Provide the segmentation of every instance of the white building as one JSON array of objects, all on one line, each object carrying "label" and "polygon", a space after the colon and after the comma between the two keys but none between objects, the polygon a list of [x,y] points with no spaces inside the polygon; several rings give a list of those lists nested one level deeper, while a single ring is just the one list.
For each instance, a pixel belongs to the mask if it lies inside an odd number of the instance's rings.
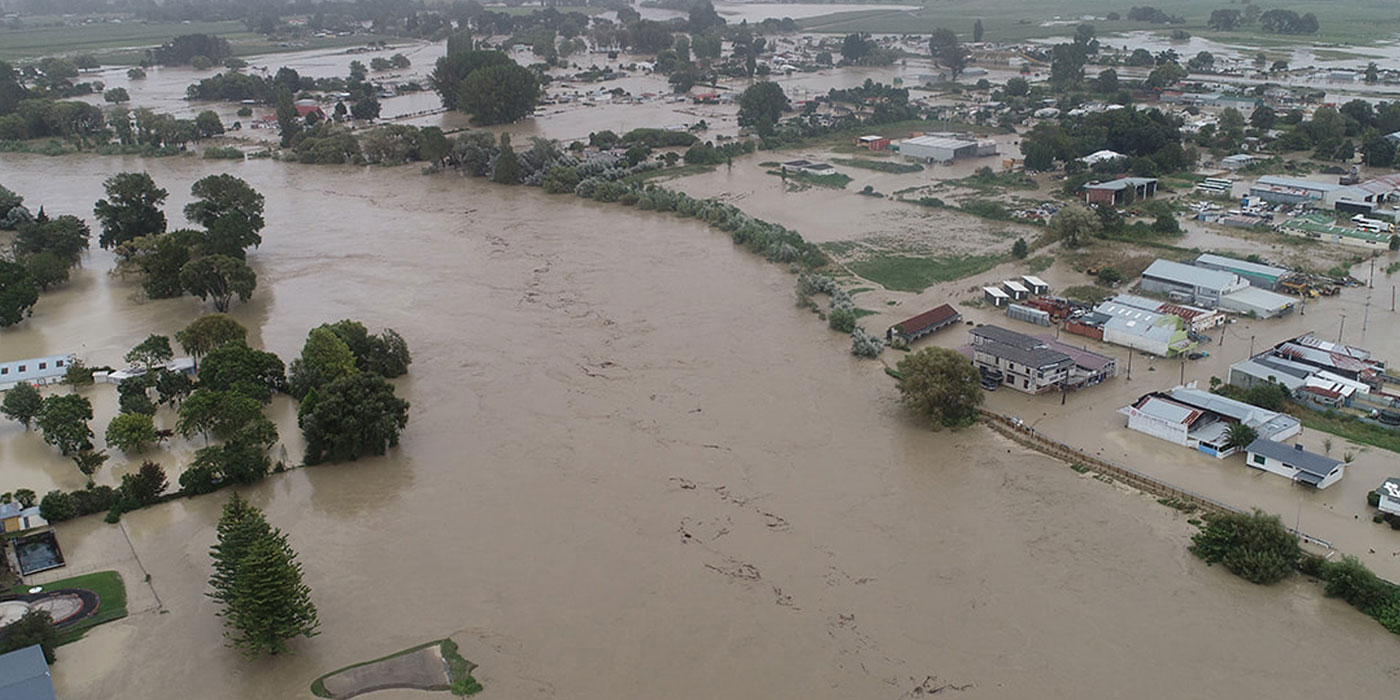
[{"label": "white building", "polygon": [[[122,369],[110,372],[94,372],[94,381],[117,384],[126,379],[143,375],[147,372],[144,366],[132,365]],[[162,367],[173,372],[188,374],[193,374],[195,370],[195,363],[192,357],[176,357],[166,362]]]},{"label": "white building", "polygon": [[1094,310],[1109,317],[1102,325],[1104,342],[1123,346],[1164,357],[1190,351],[1196,344],[1191,340],[1185,324],[1179,317],[1107,301],[1098,305]]},{"label": "white building", "polygon": [[898,146],[899,153],[903,156],[927,162],[945,162],[963,158],[993,155],[997,153],[996,141],[986,140],[979,141],[947,135],[925,135],[902,140]]},{"label": "white building", "polygon": [[1157,259],[1143,273],[1140,286],[1145,292],[1178,296],[1184,301],[1210,309],[1218,307],[1221,297],[1249,287],[1249,283],[1238,275],[1230,272],[1207,269],[1161,259]]},{"label": "white building", "polygon": [[1296,301],[1291,297],[1256,287],[1247,287],[1220,297],[1218,304],[1219,309],[1257,318],[1273,318],[1292,313],[1296,307]]},{"label": "white building", "polygon": [[1270,472],[1319,489],[1326,488],[1341,479],[1346,468],[1342,461],[1303,450],[1301,445],[1290,446],[1278,442],[1261,438],[1254,441],[1246,449],[1246,462],[1251,467]]},{"label": "white building", "polygon": [[0,391],[8,391],[20,383],[27,383],[38,386],[57,383],[65,376],[68,367],[75,361],[75,355],[69,354],[4,362],[0,364]]},{"label": "white building", "polygon": [[1375,491],[1379,496],[1378,509],[1382,512],[1400,516],[1400,478],[1390,477]]},{"label": "white building", "polygon": [[1294,417],[1253,406],[1189,386],[1181,386],[1164,393],[1156,392],[1143,396],[1137,402],[1118,411],[1128,417],[1127,427],[1220,458],[1234,454],[1238,448],[1227,445],[1230,424],[1242,423],[1254,429],[1258,437],[1268,440],[1282,440],[1297,434],[1302,426]]}]

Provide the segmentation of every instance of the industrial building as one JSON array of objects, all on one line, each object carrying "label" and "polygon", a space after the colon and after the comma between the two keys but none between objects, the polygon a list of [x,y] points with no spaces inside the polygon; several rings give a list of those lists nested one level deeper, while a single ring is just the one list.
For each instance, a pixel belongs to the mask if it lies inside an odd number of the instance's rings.
[{"label": "industrial building", "polygon": [[1134,201],[1155,197],[1157,182],[1156,178],[1126,177],[1106,182],[1088,184],[1084,185],[1086,203],[1112,205],[1121,205]]},{"label": "industrial building", "polygon": [[1222,310],[1257,318],[1273,318],[1292,313],[1297,306],[1294,298],[1255,287],[1248,287],[1220,297],[1218,307]]},{"label": "industrial building", "polygon": [[1314,203],[1319,204],[1328,209],[1334,208],[1337,202],[1343,199],[1364,200],[1366,193],[1356,188],[1333,183],[1326,183],[1271,175],[1260,177],[1250,188],[1249,195],[1273,203],[1295,204]]},{"label": "industrial building", "polygon": [[1101,324],[1103,341],[1131,348],[1163,357],[1171,357],[1194,349],[1196,344],[1190,337],[1185,323],[1178,317],[1107,301],[1098,305],[1093,311],[1107,317]]},{"label": "industrial building", "polygon": [[1301,430],[1300,422],[1293,417],[1253,406],[1189,386],[1179,386],[1167,392],[1154,392],[1145,395],[1131,405],[1118,410],[1128,418],[1127,427],[1220,458],[1234,454],[1239,448],[1227,445],[1229,426],[1235,423],[1242,423],[1254,429],[1258,438],[1277,441],[1291,437]]},{"label": "industrial building", "polygon": [[1250,284],[1235,273],[1217,270],[1211,270],[1166,260],[1157,259],[1142,274],[1141,289],[1150,293],[1162,294],[1209,309],[1215,309],[1223,296],[1247,288]]},{"label": "industrial building", "polygon": [[1231,272],[1245,279],[1252,286],[1272,291],[1277,290],[1281,282],[1291,274],[1288,269],[1211,254],[1202,254],[1195,259],[1194,265],[1203,268]]},{"label": "industrial building", "polygon": [[902,156],[929,163],[954,161],[958,159],[996,155],[998,146],[994,140],[974,140],[952,135],[939,134],[918,136],[901,141],[898,145],[898,151]]},{"label": "industrial building", "polygon": [[1182,319],[1190,331],[1201,333],[1224,324],[1225,316],[1217,310],[1200,308],[1188,305],[1166,302],[1130,294],[1118,294],[1110,300],[1114,303],[1160,313],[1174,315]]},{"label": "industrial building", "polygon": [[1345,466],[1343,461],[1305,451],[1299,443],[1291,447],[1276,441],[1259,438],[1246,447],[1246,462],[1250,467],[1263,470],[1289,478],[1299,483],[1321,489],[1325,488],[1339,481],[1344,474]]}]

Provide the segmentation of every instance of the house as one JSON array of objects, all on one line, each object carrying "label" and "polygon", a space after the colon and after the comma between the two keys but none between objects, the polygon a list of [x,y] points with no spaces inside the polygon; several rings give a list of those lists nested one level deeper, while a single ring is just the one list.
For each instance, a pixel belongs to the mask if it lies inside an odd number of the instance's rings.
[{"label": "house", "polygon": [[887,329],[886,339],[891,340],[898,337],[908,343],[961,321],[962,317],[950,304],[944,304],[923,313],[894,325]]},{"label": "house", "polygon": [[1065,388],[1076,389],[1094,385],[1116,376],[1116,362],[1115,358],[1059,341],[1050,336],[1040,336],[1039,338],[1048,348],[1064,353],[1075,362],[1075,367],[1072,369]]},{"label": "house", "polygon": [[989,286],[983,288],[984,296],[984,300],[993,306],[998,308],[1003,307],[1010,303],[1011,298],[1007,293],[996,287]]},{"label": "house", "polygon": [[886,150],[890,147],[891,141],[889,138],[877,135],[866,135],[858,138],[856,144],[859,148],[864,148],[871,151],[882,151]]},{"label": "house", "polygon": [[1304,450],[1299,443],[1291,447],[1282,443],[1261,438],[1254,441],[1246,447],[1246,462],[1250,467],[1270,472],[1319,489],[1326,488],[1341,479],[1346,468],[1342,461]]},{"label": "house", "polygon": [[1376,491],[1379,496],[1378,508],[1381,512],[1400,516],[1400,478],[1392,477],[1386,479]]},{"label": "house", "polygon": [[0,533],[15,533],[46,526],[48,522],[42,517],[38,505],[26,508],[17,502],[0,504]]},{"label": "house", "polygon": [[985,325],[971,330],[973,363],[981,369],[1002,371],[1004,383],[1018,390],[1033,394],[1038,394],[1066,386],[1076,362],[1069,355],[1049,347],[1043,340],[995,326]]},{"label": "house", "polygon": [[1153,178],[1126,177],[1106,182],[1088,184],[1084,185],[1086,203],[1110,205],[1114,206],[1126,204],[1132,201],[1150,198],[1156,194],[1157,179]]},{"label": "house", "polygon": [[1027,299],[1030,293],[1028,288],[1016,281],[1010,280],[1002,282],[1002,289],[1014,300],[1018,301]]},{"label": "house", "polygon": [[817,162],[801,159],[781,163],[780,167],[783,172],[799,172],[814,175],[829,175],[837,172],[831,164]]},{"label": "house", "polygon": [[1119,413],[1128,416],[1127,427],[1220,458],[1235,454],[1237,447],[1227,445],[1229,426],[1235,423],[1242,423],[1254,429],[1259,439],[1282,440],[1297,434],[1302,426],[1296,418],[1230,399],[1186,385],[1177,387],[1167,392],[1152,392],[1141,397],[1134,404],[1120,409]]},{"label": "house", "polygon": [[49,668],[41,646],[35,644],[21,649],[0,655],[0,698],[7,700],[57,700]]},{"label": "house", "polygon": [[1191,338],[1184,322],[1179,317],[1106,301],[1095,307],[1094,311],[1108,317],[1101,324],[1104,342],[1120,345],[1165,357],[1170,357],[1193,350],[1197,344]]},{"label": "house", "polygon": [[[125,379],[142,376],[147,372],[146,367],[139,365],[132,365],[125,368],[109,372],[94,372],[94,381],[117,384]],[[195,374],[195,363],[193,357],[175,357],[163,364],[161,368],[174,372],[190,375]]]},{"label": "house", "polygon": [[70,354],[0,362],[0,391],[8,391],[20,383],[26,383],[37,386],[57,383],[62,380],[68,368],[75,360],[75,354]]},{"label": "house", "polygon": [[294,106],[297,112],[298,117],[307,122],[319,122],[327,119],[327,115],[320,105],[313,100],[305,99],[307,100],[298,100]]},{"label": "house", "polygon": [[1248,287],[1249,283],[1236,274],[1224,271],[1211,270],[1166,260],[1157,259],[1143,272],[1140,287],[1146,292],[1180,297],[1182,301],[1210,309],[1217,308],[1221,297]]},{"label": "house", "polygon": [[1267,290],[1277,290],[1282,280],[1291,274],[1288,269],[1211,254],[1202,254],[1193,261],[1194,266],[1215,270],[1231,272],[1243,278],[1252,286]]},{"label": "house", "polygon": [[1039,296],[1047,294],[1050,290],[1048,283],[1037,277],[1030,275],[1022,275],[1020,278],[1021,283],[1028,289],[1031,295]]}]

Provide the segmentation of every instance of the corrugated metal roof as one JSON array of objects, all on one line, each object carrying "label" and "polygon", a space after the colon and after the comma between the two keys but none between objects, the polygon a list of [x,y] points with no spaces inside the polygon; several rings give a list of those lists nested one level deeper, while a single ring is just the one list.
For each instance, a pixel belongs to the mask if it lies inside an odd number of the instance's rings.
[{"label": "corrugated metal roof", "polygon": [[41,647],[37,644],[0,655],[0,697],[22,700],[55,700],[55,695],[48,666]]},{"label": "corrugated metal roof", "polygon": [[1288,275],[1290,271],[1286,269],[1212,254],[1203,254],[1196,258],[1196,263],[1223,267],[1228,269],[1277,278]]},{"label": "corrugated metal roof", "polygon": [[1199,410],[1174,402],[1151,396],[1136,407],[1143,414],[1169,422],[1186,425],[1193,423],[1202,414]]},{"label": "corrugated metal roof", "polygon": [[1153,277],[1181,284],[1216,290],[1226,289],[1243,284],[1240,277],[1230,272],[1207,269],[1161,259],[1157,259],[1143,273],[1143,277]]},{"label": "corrugated metal roof", "polygon": [[1044,342],[1032,336],[993,325],[984,325],[973,328],[970,332],[971,335],[988,341],[1001,343],[1024,349],[1032,349],[1044,346]]},{"label": "corrugated metal roof", "polygon": [[1227,294],[1224,298],[1236,303],[1243,304],[1270,312],[1287,308],[1296,304],[1292,297],[1279,294],[1256,287],[1248,287]]},{"label": "corrugated metal roof", "polygon": [[1285,187],[1297,189],[1308,189],[1318,191],[1335,191],[1343,188],[1341,184],[1319,182],[1279,176],[1267,175],[1259,177],[1256,184],[1278,187]]}]

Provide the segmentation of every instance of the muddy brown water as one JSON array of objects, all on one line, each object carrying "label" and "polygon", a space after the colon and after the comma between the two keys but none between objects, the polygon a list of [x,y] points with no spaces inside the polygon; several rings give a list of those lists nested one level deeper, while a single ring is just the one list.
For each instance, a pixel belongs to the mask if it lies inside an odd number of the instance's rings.
[{"label": "muddy brown water", "polygon": [[[414,169],[313,168],[262,161],[227,166],[269,197],[265,244],[251,256],[261,277],[255,299],[232,310],[258,343],[290,360],[310,326],[348,316],[401,331],[415,351],[412,373],[396,383],[414,407],[402,446],[384,458],[293,471],[244,490],[299,549],[322,623],[322,635],[297,643],[295,655],[249,662],[223,646],[214,606],[203,594],[221,495],[182,500],[124,516],[124,532],[90,517],[58,528],[72,566],[132,567],[131,550],[151,576],[149,589],[130,575],[134,614],[62,649],[54,676],[61,698],[309,698],[309,681],[329,670],[452,634],[495,697],[747,697],[902,698],[958,686],[970,697],[1313,697],[1345,686],[1356,697],[1383,697],[1400,678],[1400,640],[1302,581],[1261,589],[1199,563],[1184,550],[1191,529],[1181,516],[1143,497],[1089,479],[981,429],[935,434],[905,418],[878,363],[853,360],[840,339],[792,304],[792,278],[694,222],[448,176],[423,177]],[[4,356],[79,348],[94,361],[108,361],[151,332],[171,333],[203,310],[192,298],[135,303],[133,283],[109,277],[110,255],[94,251],[72,289],[43,297],[31,321],[0,333]],[[104,176],[143,167],[172,192],[173,213],[208,162],[4,156],[3,181],[52,213],[87,213]],[[0,474],[8,488],[71,482],[72,467],[8,427],[0,430]],[[294,455],[294,421],[290,405],[273,408]],[[111,387],[96,387],[96,402],[113,402]]]}]

